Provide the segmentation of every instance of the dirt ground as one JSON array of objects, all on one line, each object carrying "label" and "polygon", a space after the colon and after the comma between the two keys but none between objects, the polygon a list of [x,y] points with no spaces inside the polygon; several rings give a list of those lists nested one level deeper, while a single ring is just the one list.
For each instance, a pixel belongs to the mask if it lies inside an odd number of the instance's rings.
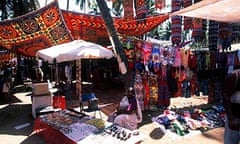
[{"label": "dirt ground", "polygon": [[[13,94],[13,96],[4,102],[0,104],[0,144],[45,144],[44,140],[40,137],[34,134],[32,129],[34,122],[31,111],[31,92],[23,91],[20,90]],[[183,137],[173,135],[170,133],[163,134],[162,130],[155,124],[151,122],[144,121],[139,128],[140,132],[142,132],[145,136],[143,144],[155,144],[159,143],[170,144],[222,144],[223,142],[223,138],[224,128],[222,127],[213,129],[203,133],[197,133],[192,135],[188,135]],[[171,107],[186,107],[196,105],[207,105],[207,97],[203,96],[202,97],[182,98],[171,98]],[[102,91],[101,94],[104,95],[112,95],[110,96],[117,95],[123,91],[111,90],[106,91]],[[103,110],[105,106],[110,112],[109,106],[110,108],[111,106],[105,102],[101,102],[101,96],[100,98],[100,102],[103,108]],[[154,115],[151,113],[144,113],[144,119],[149,119]],[[16,125],[18,126],[23,124],[27,124],[27,126],[23,128],[17,129]],[[71,105],[75,105],[75,101],[71,101]],[[107,118],[107,115],[103,112],[104,118]]]}]

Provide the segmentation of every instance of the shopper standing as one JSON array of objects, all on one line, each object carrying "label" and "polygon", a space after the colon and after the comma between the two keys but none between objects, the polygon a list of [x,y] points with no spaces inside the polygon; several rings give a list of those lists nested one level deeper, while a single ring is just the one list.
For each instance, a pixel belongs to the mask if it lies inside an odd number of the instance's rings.
[{"label": "shopper standing", "polygon": [[235,70],[234,72],[230,73],[226,76],[224,81],[223,84],[223,104],[226,111],[226,116],[224,138],[224,144],[239,144],[240,142],[240,111],[239,113],[240,106],[240,70]]}]

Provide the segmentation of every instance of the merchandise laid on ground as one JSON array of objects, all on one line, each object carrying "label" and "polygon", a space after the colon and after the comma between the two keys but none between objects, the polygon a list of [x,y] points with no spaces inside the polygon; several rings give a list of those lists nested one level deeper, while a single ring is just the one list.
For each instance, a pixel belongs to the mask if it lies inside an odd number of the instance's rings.
[{"label": "merchandise laid on ground", "polygon": [[223,127],[225,123],[224,118],[225,112],[223,106],[219,105],[215,106],[212,106],[208,108],[204,109],[196,108],[191,108],[183,110],[179,109],[174,111],[175,110],[166,110],[161,114],[155,117],[152,117],[152,121],[158,125],[163,131],[167,131],[175,133],[179,135],[179,136],[183,136],[195,134],[198,134],[214,128]]},{"label": "merchandise laid on ground", "polygon": [[138,130],[134,131],[131,131],[114,124],[104,121],[105,120],[95,118],[89,115],[72,110],[64,109],[66,110],[61,110],[57,112],[50,113],[41,115],[36,119],[34,125],[34,129],[35,133],[44,138],[45,142],[49,144],[58,143],[78,144],[85,143],[92,143],[99,144],[104,143],[107,137],[108,143],[124,143],[134,144],[143,141],[143,135]]}]

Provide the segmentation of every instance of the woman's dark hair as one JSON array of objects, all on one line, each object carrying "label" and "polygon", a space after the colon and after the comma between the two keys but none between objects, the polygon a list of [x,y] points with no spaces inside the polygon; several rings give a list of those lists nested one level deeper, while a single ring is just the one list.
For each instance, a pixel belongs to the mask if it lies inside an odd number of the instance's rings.
[{"label": "woman's dark hair", "polygon": [[127,90],[126,94],[127,96],[131,96],[135,94],[135,92],[133,88],[134,87],[129,87]]},{"label": "woman's dark hair", "polygon": [[135,92],[133,87],[129,87],[127,91],[128,101],[129,101],[129,105],[127,109],[127,111],[132,112],[137,110],[137,100],[136,102]]}]

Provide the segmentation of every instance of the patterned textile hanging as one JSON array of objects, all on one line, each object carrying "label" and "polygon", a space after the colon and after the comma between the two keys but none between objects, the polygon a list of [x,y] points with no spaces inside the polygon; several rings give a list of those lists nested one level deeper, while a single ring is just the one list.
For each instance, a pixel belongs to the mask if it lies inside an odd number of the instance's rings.
[{"label": "patterned textile hanging", "polygon": [[159,64],[161,59],[160,58],[161,49],[160,51],[160,45],[157,44],[153,44],[152,49],[152,60],[154,64],[158,63]]},{"label": "patterned textile hanging", "polygon": [[150,90],[149,79],[148,72],[145,71],[142,75],[142,82],[144,90],[144,106],[145,108],[143,109],[148,109],[149,107],[149,102],[150,94]]},{"label": "patterned textile hanging", "polygon": [[23,55],[30,56],[34,56],[38,50],[42,49],[59,44],[69,42],[73,40],[73,38],[64,21],[62,17],[60,9],[56,0],[45,7],[19,17],[13,19],[0,22],[0,45],[5,48],[10,49],[19,53]]},{"label": "patterned textile hanging", "polygon": [[153,74],[149,76],[149,84],[150,90],[149,105],[149,109],[152,110],[156,110],[158,109],[157,105],[158,101],[158,88],[157,75],[153,75]]},{"label": "patterned textile hanging", "polygon": [[[204,35],[203,33],[203,29],[202,31],[203,27],[203,19],[195,18],[193,18],[192,21],[192,30],[193,28],[192,35],[193,39],[194,37],[195,42],[202,42],[203,40]],[[193,4],[194,3],[197,3],[201,1],[202,0],[194,0]]]},{"label": "patterned textile hanging", "polygon": [[[187,30],[192,28],[192,17],[184,17],[184,30]],[[192,0],[183,0],[183,7],[185,8],[192,5]]]},{"label": "patterned textile hanging", "polygon": [[166,1],[164,0],[155,0],[155,7],[156,9],[160,9],[160,10],[165,7],[166,3]]},{"label": "patterned textile hanging", "polygon": [[145,4],[145,0],[137,0],[136,7],[136,15],[137,19],[145,19],[147,15],[148,9],[147,10],[147,5]]},{"label": "patterned textile hanging", "polygon": [[[75,39],[81,39],[101,44],[104,43],[104,44],[109,43],[109,40],[107,32],[106,27],[102,18],[102,16],[98,15],[90,15],[74,12],[66,11],[62,10],[62,14],[64,19],[67,26],[74,38]],[[163,22],[169,18],[169,14],[163,14],[158,15],[155,15],[147,16],[144,25],[138,22],[143,20],[136,20],[134,19],[126,21],[124,18],[117,17],[113,17],[114,25],[116,29],[117,32],[123,35],[132,36],[141,36],[153,29]]]},{"label": "patterned textile hanging", "polygon": [[[166,65],[162,65],[161,70],[157,73],[158,89],[158,103],[157,101],[158,108],[165,108],[169,106],[170,104],[170,94],[168,86],[168,82],[166,72]],[[161,71],[163,72],[160,72]]]},{"label": "patterned textile hanging", "polygon": [[[182,28],[181,30],[182,22],[182,17],[180,16],[173,16],[172,19],[172,24],[171,28],[172,32],[171,36],[171,40],[174,46],[175,45],[179,45],[181,42],[181,34]],[[180,10],[181,4],[181,0],[172,0],[172,12],[174,12]]]},{"label": "patterned textile hanging", "polygon": [[195,40],[197,42],[201,42],[202,40],[203,35],[202,30],[202,19],[197,18],[193,18],[193,22],[192,20],[193,24],[193,29],[192,36]]},{"label": "patterned textile hanging", "polygon": [[222,47],[223,51],[224,50],[231,46],[230,32],[231,34],[230,28],[228,23],[219,23],[218,37],[219,37]]},{"label": "patterned textile hanging", "polygon": [[124,19],[126,20],[131,19],[134,17],[133,10],[133,0],[123,0],[124,15]]},{"label": "patterned textile hanging", "polygon": [[128,61],[128,66],[130,71],[132,71],[134,68],[134,57],[135,59],[134,55],[135,57],[134,48],[134,42],[130,39],[126,39],[128,40],[123,40],[123,43],[122,43],[124,50],[124,52]]},{"label": "patterned textile hanging", "polygon": [[212,51],[217,51],[218,34],[218,23],[214,21],[209,21],[209,50]]},{"label": "patterned textile hanging", "polygon": [[144,64],[145,65],[149,62],[151,54],[152,54],[152,43],[150,42],[145,41],[142,48],[142,53]]},{"label": "patterned textile hanging", "polygon": [[142,80],[142,76],[139,74],[141,73],[137,73],[135,76],[134,88],[136,97],[138,100],[139,104],[141,108],[141,110],[144,110],[144,89]]},{"label": "patterned textile hanging", "polygon": [[238,39],[240,36],[240,32],[239,34],[240,28],[240,26],[237,24],[232,24],[230,25],[231,29],[231,39],[233,42],[237,42],[240,40]]}]

